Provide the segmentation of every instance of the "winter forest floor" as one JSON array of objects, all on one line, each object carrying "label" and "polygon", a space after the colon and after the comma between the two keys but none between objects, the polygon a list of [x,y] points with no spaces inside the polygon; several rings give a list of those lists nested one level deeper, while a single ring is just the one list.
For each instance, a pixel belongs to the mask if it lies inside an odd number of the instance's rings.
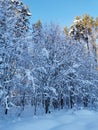
[{"label": "winter forest floor", "polygon": [[15,120],[9,121],[7,119],[6,123],[5,121],[0,121],[0,130],[98,130],[98,112],[91,111],[85,110],[81,110],[73,112],[74,111],[69,111],[65,112],[65,110],[61,110],[63,111],[59,111],[55,113],[54,112],[43,116],[36,116],[24,118],[25,117],[17,118],[13,119]]}]

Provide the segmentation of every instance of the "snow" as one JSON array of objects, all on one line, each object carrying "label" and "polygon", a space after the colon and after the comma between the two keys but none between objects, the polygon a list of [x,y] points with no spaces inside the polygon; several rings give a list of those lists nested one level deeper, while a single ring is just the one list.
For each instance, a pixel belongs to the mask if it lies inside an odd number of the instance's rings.
[{"label": "snow", "polygon": [[33,15],[29,12],[27,12],[27,15],[29,16]]},{"label": "snow", "polygon": [[2,89],[1,91],[0,89],[0,99],[2,97],[3,93]]},{"label": "snow", "polygon": [[0,62],[2,62],[3,61],[1,56],[0,58]]},{"label": "snow", "polygon": [[42,51],[43,56],[47,56],[45,57],[49,58],[49,53],[47,49],[45,48],[43,48]]},{"label": "snow", "polygon": [[14,1],[15,0],[11,0],[12,4]]},{"label": "snow", "polygon": [[56,89],[52,87],[49,87],[50,90],[56,95],[57,95]]},{"label": "snow", "polygon": [[15,120],[10,122],[11,123],[6,124],[6,126],[0,125],[0,130],[98,130],[98,112],[91,111],[87,110],[80,110],[73,112],[75,111],[67,111],[67,112],[64,110],[61,111],[49,114],[42,116],[37,116],[29,117],[25,119],[22,118],[16,119]]},{"label": "snow", "polygon": [[9,109],[8,104],[8,100],[9,96],[7,96],[6,95],[5,100],[6,109]]},{"label": "snow", "polygon": [[74,24],[76,24],[80,22],[81,20],[82,19],[77,19],[79,20],[75,19],[74,22]]},{"label": "snow", "polygon": [[69,32],[70,35],[73,31],[73,29],[70,29]]}]

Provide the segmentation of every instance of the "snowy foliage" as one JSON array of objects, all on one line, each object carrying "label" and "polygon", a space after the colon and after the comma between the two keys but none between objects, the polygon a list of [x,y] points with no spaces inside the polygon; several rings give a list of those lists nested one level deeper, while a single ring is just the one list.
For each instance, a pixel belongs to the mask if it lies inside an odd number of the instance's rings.
[{"label": "snowy foliage", "polygon": [[[26,77],[23,75],[23,71],[26,69],[27,65],[27,59],[25,58],[28,58],[28,48],[29,44],[25,38],[27,36],[28,36],[29,29],[28,24],[28,20],[26,12],[28,11],[23,4],[24,3],[20,3],[20,1],[14,1],[7,0],[3,1],[0,1],[0,41],[0,85],[2,86],[2,90],[1,93],[3,91],[2,99],[0,101],[1,102],[0,105],[3,106],[4,106],[5,112],[7,115],[9,106],[8,107],[9,102],[11,102],[16,105],[16,101],[12,97],[13,93],[15,96],[15,91],[19,91],[17,89],[21,88],[22,83],[23,85],[23,79]],[[20,70],[21,68],[21,75],[19,78],[19,72],[17,76],[17,71]],[[20,9],[21,11],[18,10]],[[22,79],[21,77],[22,75]],[[17,80],[17,84],[16,82]]]},{"label": "snowy foliage", "polygon": [[[26,106],[31,106],[33,110],[34,114],[37,114],[40,107],[45,113],[49,113],[54,109],[64,109],[62,108],[71,109],[87,108],[94,109],[98,109],[98,74],[96,56],[95,49],[92,43],[91,35],[87,33],[82,37],[83,30],[87,31],[85,27],[81,32],[76,26],[80,21],[75,21],[75,22],[69,32],[71,35],[70,39],[67,39],[63,31],[59,26],[54,24],[44,25],[39,21],[32,25],[32,33],[29,27],[29,16],[31,15],[28,8],[20,1],[16,0],[1,0],[0,3],[0,112],[7,115],[10,111],[10,113],[16,109],[16,115],[20,116]],[[85,41],[85,35],[89,38]],[[77,33],[78,33],[80,37],[77,37]]]}]

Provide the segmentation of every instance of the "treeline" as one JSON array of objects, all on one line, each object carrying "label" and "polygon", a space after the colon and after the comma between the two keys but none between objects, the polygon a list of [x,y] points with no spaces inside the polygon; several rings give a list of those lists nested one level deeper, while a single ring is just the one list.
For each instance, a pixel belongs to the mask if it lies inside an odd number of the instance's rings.
[{"label": "treeline", "polygon": [[33,109],[34,114],[37,114],[39,108],[46,113],[50,113],[53,109],[70,109],[74,108],[77,109],[81,108],[96,109],[98,108],[98,58],[97,60],[98,50],[96,40],[98,37],[98,18],[94,19],[88,15],[84,15],[82,18],[76,17],[75,21],[71,27],[62,29],[59,25],[56,25],[52,23],[48,25],[43,25],[40,20],[36,23],[32,24],[32,28],[30,28],[29,19],[31,15],[28,8],[21,1],[17,0],[0,0],[0,115],[7,115],[13,111],[14,111],[14,114],[20,115],[24,110],[27,105]]}]

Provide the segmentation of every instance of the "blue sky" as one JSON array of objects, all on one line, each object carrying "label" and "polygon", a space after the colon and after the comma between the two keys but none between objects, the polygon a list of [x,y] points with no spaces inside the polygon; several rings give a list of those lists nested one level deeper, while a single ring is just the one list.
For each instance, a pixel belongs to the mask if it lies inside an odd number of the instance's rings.
[{"label": "blue sky", "polygon": [[43,23],[47,23],[52,22],[59,24],[61,24],[61,26],[67,25],[68,26],[73,22],[74,18],[78,15],[80,15],[80,16],[86,13],[92,15],[90,16],[97,17],[98,15],[98,0],[23,0],[24,3],[30,7],[30,12],[32,13],[31,22],[34,23],[38,20],[40,19]]}]

